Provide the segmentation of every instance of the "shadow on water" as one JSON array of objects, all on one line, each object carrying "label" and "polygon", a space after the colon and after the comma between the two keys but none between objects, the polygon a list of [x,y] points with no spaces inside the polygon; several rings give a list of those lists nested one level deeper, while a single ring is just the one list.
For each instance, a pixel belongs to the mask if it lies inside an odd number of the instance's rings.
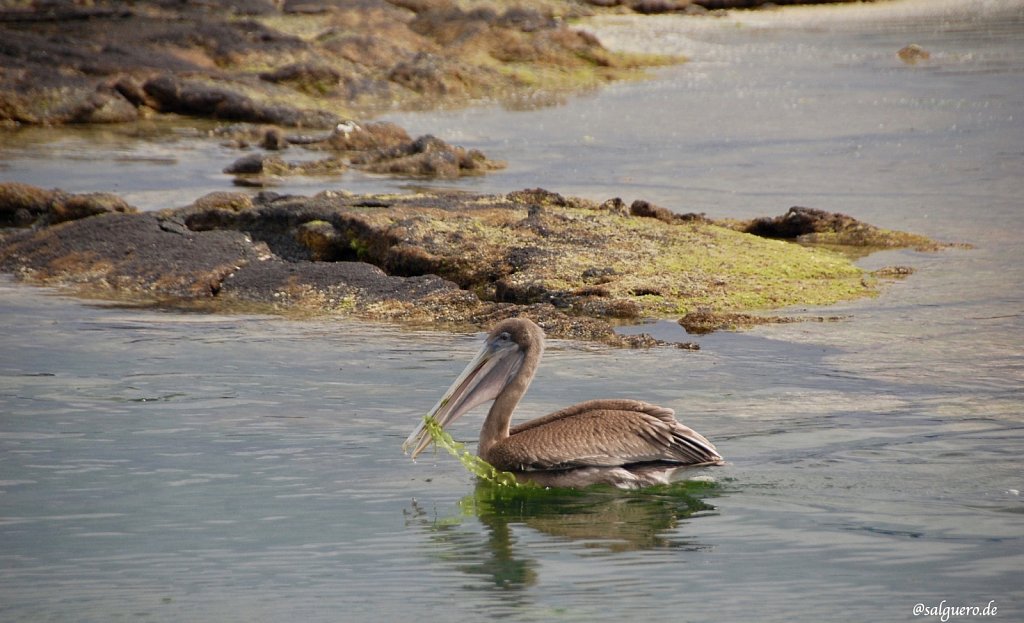
[{"label": "shadow on water", "polygon": [[[462,573],[485,580],[485,585],[507,590],[526,589],[539,581],[539,556],[530,556],[528,534],[515,529],[524,526],[534,533],[577,545],[586,553],[616,554],[652,549],[701,550],[709,547],[680,537],[676,529],[687,519],[713,513],[717,509],[706,500],[724,493],[719,484],[707,481],[681,481],[632,492],[599,485],[582,490],[569,489],[510,488],[479,480],[474,491],[457,502],[459,513],[448,517],[433,516],[416,501],[405,511],[408,525],[422,528],[428,535],[437,556]],[[484,531],[480,535],[467,520],[476,517]]]}]

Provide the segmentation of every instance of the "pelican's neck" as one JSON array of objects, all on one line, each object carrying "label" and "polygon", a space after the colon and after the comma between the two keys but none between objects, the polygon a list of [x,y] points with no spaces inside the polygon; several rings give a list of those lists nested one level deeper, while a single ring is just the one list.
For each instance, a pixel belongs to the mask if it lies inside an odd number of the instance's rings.
[{"label": "pelican's neck", "polygon": [[487,454],[494,445],[510,437],[510,423],[515,409],[527,390],[535,374],[542,352],[542,348],[527,348],[524,354],[524,359],[517,372],[495,399],[490,409],[481,429],[477,454],[486,460]]}]

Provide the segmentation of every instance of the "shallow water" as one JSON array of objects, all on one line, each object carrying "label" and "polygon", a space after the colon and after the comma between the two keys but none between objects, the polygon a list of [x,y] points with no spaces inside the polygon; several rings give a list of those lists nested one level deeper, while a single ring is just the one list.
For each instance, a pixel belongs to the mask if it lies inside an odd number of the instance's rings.
[{"label": "shallow water", "polygon": [[[533,499],[496,498],[445,454],[410,462],[399,444],[477,348],[480,336],[417,332],[363,322],[185,314],[87,304],[4,280],[0,291],[0,620],[9,621],[483,620],[912,620],[916,603],[998,607],[997,622],[1024,618],[1024,512],[1021,450],[1024,439],[1024,153],[1024,28],[1018,4],[1002,2],[976,19],[914,16],[908,23],[831,18],[831,8],[787,22],[663,21],[692,63],[660,72],[658,81],[618,85],[559,107],[517,113],[496,109],[394,117],[414,131],[430,131],[511,161],[507,171],[456,186],[498,192],[532,185],[589,197],[645,198],[678,210],[742,216],[782,213],[791,203],[842,211],[872,222],[976,245],[972,250],[882,253],[861,261],[867,268],[904,263],[918,270],[874,299],[816,311],[843,321],[763,327],[747,333],[687,336],[671,321],[644,327],[664,337],[698,341],[702,350],[625,351],[553,342],[522,410],[529,417],[591,397],[640,397],[675,409],[683,421],[711,437],[731,463],[687,475],[715,481],[632,495],[598,492]],[[75,190],[115,190],[150,208],[182,204],[230,182],[196,163],[234,159],[235,153],[173,130],[159,145],[66,138],[4,147],[0,177]],[[911,39],[932,51],[932,62],[908,68],[894,54]],[[481,416],[471,415],[454,428],[457,438],[474,439]],[[407,183],[367,176],[356,182],[383,191]],[[96,164],[127,152],[154,164]]]}]

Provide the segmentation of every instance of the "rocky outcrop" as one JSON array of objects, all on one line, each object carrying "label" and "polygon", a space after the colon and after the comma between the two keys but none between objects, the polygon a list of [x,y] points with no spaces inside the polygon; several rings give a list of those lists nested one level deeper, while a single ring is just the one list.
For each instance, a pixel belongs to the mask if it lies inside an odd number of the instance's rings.
[{"label": "rocky outcrop", "polygon": [[[28,281],[72,288],[81,294],[207,308],[312,313],[339,313],[428,326],[485,327],[504,317],[526,315],[541,323],[552,336],[646,345],[650,338],[618,336],[612,323],[649,317],[683,317],[682,324],[695,332],[754,324],[759,317],[746,312],[800,304],[825,304],[874,292],[878,281],[838,253],[756,237],[694,215],[674,217],[667,210],[636,201],[629,212],[618,198],[599,204],[535,188],[502,195],[434,194],[364,196],[327,192],[310,197],[215,192],[186,207],[141,214],[110,195],[73,195],[15,184],[1,184],[0,213],[9,227],[0,239],[0,268]],[[822,213],[819,219],[853,225],[852,218]]]},{"label": "rocky outcrop", "polygon": [[363,0],[359,2],[240,2],[221,0],[140,3],[127,0],[100,0],[80,6],[56,2],[17,3],[0,11],[0,125],[124,122],[169,113],[224,120],[324,129],[352,116],[367,117],[395,107],[420,108],[486,99],[516,99],[539,90],[571,90],[633,74],[643,61],[606,51],[595,38],[566,26],[565,17],[573,17],[576,5],[463,10],[451,2]]}]

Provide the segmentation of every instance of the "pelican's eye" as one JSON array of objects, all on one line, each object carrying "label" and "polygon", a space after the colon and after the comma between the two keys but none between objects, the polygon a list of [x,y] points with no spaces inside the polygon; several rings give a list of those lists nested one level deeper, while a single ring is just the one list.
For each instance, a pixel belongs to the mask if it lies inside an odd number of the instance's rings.
[{"label": "pelican's eye", "polygon": [[509,332],[502,332],[499,336],[499,341],[506,342],[510,340],[511,336]]}]

